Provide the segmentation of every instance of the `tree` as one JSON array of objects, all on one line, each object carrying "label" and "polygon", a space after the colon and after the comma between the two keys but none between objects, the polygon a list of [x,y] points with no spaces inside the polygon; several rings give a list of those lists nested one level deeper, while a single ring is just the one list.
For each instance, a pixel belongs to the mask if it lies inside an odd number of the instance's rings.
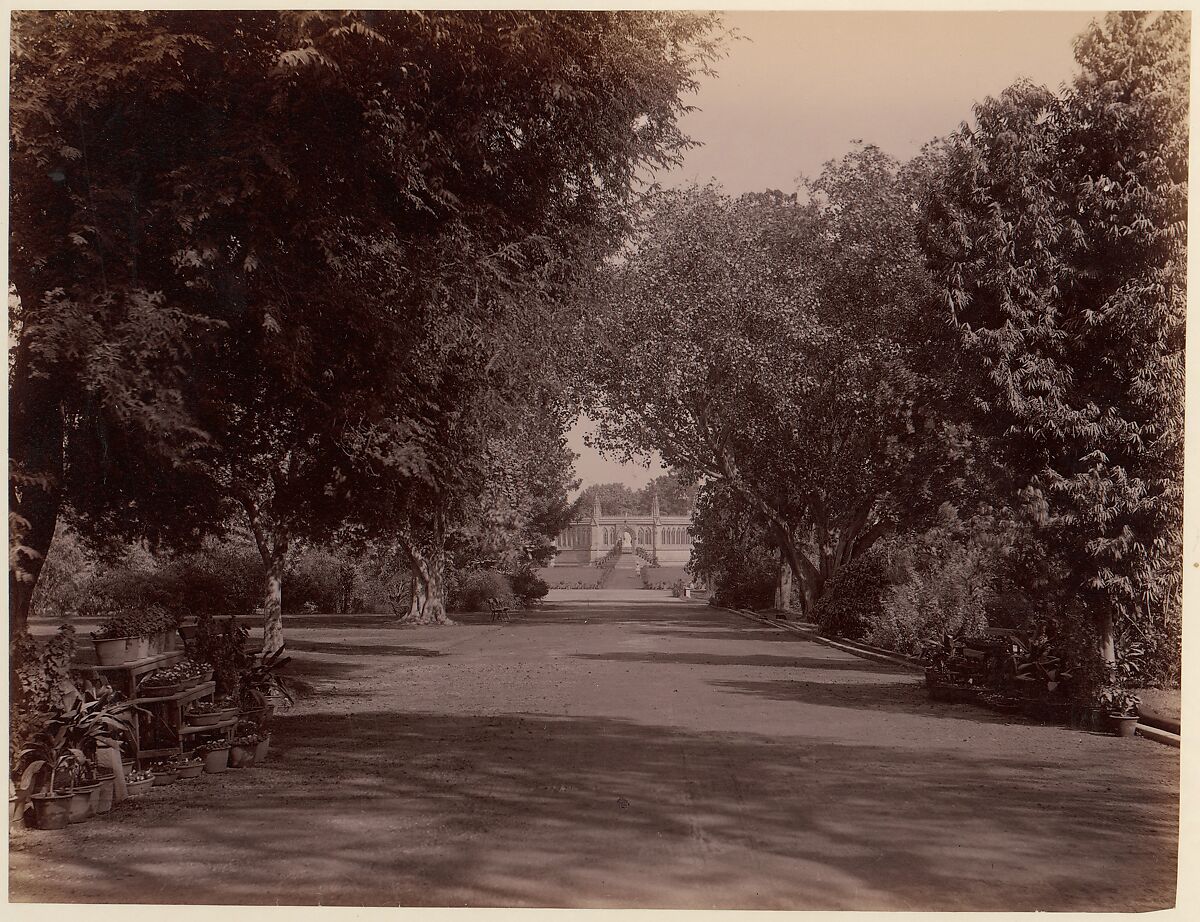
[{"label": "tree", "polygon": [[627,485],[619,482],[588,485],[581,493],[578,500],[579,513],[583,515],[590,515],[595,501],[599,500],[602,512],[606,515],[645,514],[649,507],[643,504],[641,496]]},{"label": "tree", "polygon": [[[385,511],[441,544],[447,499],[460,485],[453,452],[439,452],[439,435],[458,429],[464,451],[481,445],[470,404],[497,396],[492,412],[519,392],[501,379],[515,368],[535,375],[546,354],[507,349],[545,314],[575,255],[617,238],[638,172],[671,163],[690,142],[678,129],[682,100],[717,52],[715,16],[670,13],[444,12],[306,13],[24,13],[15,20],[13,91],[13,276],[22,305],[20,341],[11,379],[14,413],[15,567],[23,590],[32,590],[64,493],[56,408],[71,405],[87,431],[106,412],[129,424],[131,445],[164,444],[164,464],[209,485],[208,493],[243,508],[264,560],[267,651],[282,643],[282,560],[293,537],[335,525],[381,471],[395,479],[404,500]],[[126,349],[137,361],[107,392],[94,383]]]},{"label": "tree", "polygon": [[688,479],[713,478],[743,496],[784,554],[811,610],[831,575],[861,553],[898,520],[933,513],[952,488],[964,438],[953,421],[953,348],[947,350],[948,330],[932,320],[933,291],[916,241],[915,206],[925,174],[916,167],[906,171],[869,146],[833,163],[806,190],[806,198],[767,193],[731,200],[712,187],[665,192],[654,201],[624,259],[597,282],[601,333],[596,368],[599,392],[590,410],[604,446],[632,454],[656,450]]},{"label": "tree", "polygon": [[949,145],[944,178],[930,204],[927,249],[944,291],[944,301],[974,365],[986,374],[977,407],[1005,436],[1017,485],[1042,494],[1047,504],[1046,541],[1064,548],[1068,564],[1058,591],[1080,628],[1096,631],[1102,660],[1113,663],[1117,622],[1134,625],[1143,638],[1175,644],[1179,625],[1183,425],[1182,420],[1188,137],[1188,20],[1185,14],[1111,13],[1077,38],[1075,52],[1081,71],[1073,86],[1060,94],[1022,82],[976,107],[974,125],[964,125]]}]

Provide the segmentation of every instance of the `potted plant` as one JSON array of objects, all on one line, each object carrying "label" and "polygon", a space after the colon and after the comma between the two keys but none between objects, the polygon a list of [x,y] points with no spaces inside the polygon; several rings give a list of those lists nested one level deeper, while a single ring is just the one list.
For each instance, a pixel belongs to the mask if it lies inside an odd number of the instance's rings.
[{"label": "potted plant", "polygon": [[195,748],[194,752],[203,758],[204,771],[210,773],[221,773],[226,771],[229,766],[229,760],[231,747],[229,742],[225,740],[217,740],[200,744]]},{"label": "potted plant", "polygon": [[256,732],[249,732],[234,739],[231,746],[229,756],[229,767],[238,769],[252,767],[258,742],[260,738]]},{"label": "potted plant", "polygon": [[[78,756],[67,745],[66,728],[48,722],[47,726],[37,732],[27,747],[18,754],[18,767],[21,772],[20,780],[17,784],[18,800],[25,794],[34,806],[34,827],[44,830],[65,828],[69,821],[69,811],[72,795],[60,793],[56,786],[59,771],[70,769]],[[48,778],[43,784],[38,781],[48,773]]]},{"label": "potted plant", "polygon": [[148,789],[153,786],[154,776],[153,770],[145,769],[134,769],[128,774],[126,782],[126,790],[128,796],[136,796],[142,794]]},{"label": "potted plant", "polygon": [[99,664],[103,666],[112,666],[123,665],[130,662],[136,662],[138,650],[136,638],[128,634],[133,628],[126,618],[114,617],[103,622],[98,630],[91,635]]},{"label": "potted plant", "polygon": [[85,761],[77,761],[65,773],[66,781],[58,793],[65,793],[71,798],[68,805],[68,823],[73,824],[82,823],[93,815],[95,803],[94,798],[99,786],[90,770],[89,764]]},{"label": "potted plant", "polygon": [[97,815],[105,814],[111,811],[114,802],[115,774],[110,770],[97,765],[93,767],[95,780],[98,784],[93,803],[93,810]]},{"label": "potted plant", "polygon": [[[66,708],[47,718],[26,749],[18,754],[18,765],[22,773],[22,787],[30,788],[49,771],[48,781],[40,789],[43,793],[34,796],[39,828],[62,828],[58,825],[40,826],[41,819],[56,825],[64,808],[69,808],[79,786],[74,772],[95,761],[97,746],[100,742],[110,743],[123,737],[132,742],[136,738],[131,723],[124,713],[129,706],[117,701],[109,689],[96,698],[89,694],[78,697]],[[65,795],[57,786],[59,770],[66,770],[71,788]],[[77,801],[73,812],[78,819],[82,805]],[[86,790],[88,804],[97,785]]]},{"label": "potted plant", "polygon": [[177,776],[178,780],[184,780],[193,779],[199,777],[204,768],[205,760],[200,758],[180,758],[175,761],[174,765],[177,770]]},{"label": "potted plant", "polygon": [[290,657],[283,656],[285,647],[281,648],[241,673],[239,684],[242,717],[260,727],[272,716],[276,703],[295,703],[279,671],[290,662]]},{"label": "potted plant", "polygon": [[254,759],[254,764],[265,763],[270,743],[271,733],[267,731],[262,733],[260,738],[256,745]]},{"label": "potted plant", "polygon": [[1100,704],[1103,711],[1107,713],[1114,734],[1120,737],[1129,738],[1135,735],[1139,714],[1140,699],[1135,695],[1119,687],[1111,686],[1101,693]]},{"label": "potted plant", "polygon": [[173,783],[177,780],[179,773],[178,767],[172,762],[160,762],[153,767],[153,786],[165,786]]},{"label": "potted plant", "polygon": [[186,721],[190,726],[197,727],[214,726],[222,721],[222,709],[212,702],[198,702],[191,703],[185,713]]}]

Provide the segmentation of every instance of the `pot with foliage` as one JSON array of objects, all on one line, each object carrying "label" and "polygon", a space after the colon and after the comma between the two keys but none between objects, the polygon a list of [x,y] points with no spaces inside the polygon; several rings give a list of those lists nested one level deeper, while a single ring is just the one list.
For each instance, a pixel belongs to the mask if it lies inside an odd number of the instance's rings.
[{"label": "pot with foliage", "polygon": [[153,786],[164,786],[172,784],[177,780],[179,774],[178,767],[172,762],[160,762],[153,767]]},{"label": "pot with foliage", "polygon": [[261,728],[273,714],[275,707],[284,703],[288,704],[295,703],[285,682],[279,672],[292,658],[283,656],[285,647],[281,648],[242,672],[239,681],[241,712],[243,719]]},{"label": "pot with foliage", "polygon": [[250,732],[233,739],[229,755],[229,768],[251,768],[254,763],[257,746],[261,738],[257,732]]},{"label": "pot with foliage", "polygon": [[1100,707],[1108,715],[1113,734],[1126,738],[1135,736],[1139,713],[1140,698],[1120,687],[1109,687],[1102,692],[1100,698]]},{"label": "pot with foliage", "polygon": [[154,780],[154,772],[148,769],[134,769],[128,775],[126,781],[126,791],[128,796],[136,796],[141,794],[153,786]]},{"label": "pot with foliage", "polygon": [[213,726],[221,722],[223,710],[213,702],[194,702],[185,713],[186,722],[191,726],[200,727]]},{"label": "pot with foliage", "polygon": [[187,780],[197,778],[204,771],[205,760],[200,758],[184,758],[176,761],[174,765],[177,770],[177,776],[178,780]]},{"label": "pot with foliage", "polygon": [[219,740],[200,744],[195,748],[194,752],[203,759],[204,771],[208,773],[224,773],[229,766],[229,761],[231,747],[229,741]]}]

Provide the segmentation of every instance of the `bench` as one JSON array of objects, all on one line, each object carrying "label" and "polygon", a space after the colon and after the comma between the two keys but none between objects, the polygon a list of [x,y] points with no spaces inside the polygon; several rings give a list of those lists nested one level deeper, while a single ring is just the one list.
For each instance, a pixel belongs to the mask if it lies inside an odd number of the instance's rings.
[{"label": "bench", "polygon": [[491,613],[491,619],[494,623],[499,620],[510,621],[510,606],[502,605],[497,598],[492,597],[486,600]]}]

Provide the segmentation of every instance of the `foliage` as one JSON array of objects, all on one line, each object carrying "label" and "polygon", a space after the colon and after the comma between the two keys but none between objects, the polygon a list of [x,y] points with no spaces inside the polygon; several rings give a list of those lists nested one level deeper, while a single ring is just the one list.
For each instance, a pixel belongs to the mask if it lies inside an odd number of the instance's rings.
[{"label": "foliage", "polygon": [[514,591],[508,577],[504,574],[494,570],[479,570],[463,574],[451,601],[452,609],[459,611],[480,611],[486,609],[488,599],[494,598],[506,605],[511,605],[514,600]]},{"label": "foliage", "polygon": [[879,611],[871,616],[871,625],[863,637],[868,643],[909,655],[919,654],[924,638],[961,635],[977,637],[989,626],[988,614],[995,592],[1000,559],[1004,551],[1003,541],[991,530],[992,524],[986,516],[977,516],[965,522],[958,518],[957,510],[947,503],[940,511],[938,524],[923,532],[893,536],[877,548],[889,560],[889,590],[881,597]]},{"label": "foliage", "polygon": [[[479,491],[481,448],[513,410],[538,402],[530,382],[551,381],[561,391],[558,342],[570,335],[560,294],[580,253],[592,258],[619,239],[636,176],[677,161],[690,143],[678,127],[683,101],[718,52],[715,16],[672,12],[442,11],[179,13],[20,13],[13,22],[13,276],[19,297],[13,490],[36,483],[14,506],[14,586],[31,591],[64,499],[91,531],[146,532],[155,526],[186,537],[224,528],[231,503],[243,512],[263,562],[266,650],[282,644],[282,570],[292,540],[318,537],[347,519],[400,518],[422,560],[412,570],[440,585],[446,527]],[[64,480],[66,470],[90,472],[90,492]]]},{"label": "foliage", "polygon": [[715,479],[741,495],[775,546],[783,550],[811,611],[829,578],[898,522],[932,515],[963,463],[966,437],[954,420],[955,354],[945,326],[933,320],[933,293],[916,240],[915,206],[926,182],[923,162],[903,169],[875,148],[865,147],[827,166],[801,197],[766,194],[730,199],[713,186],[663,192],[651,198],[625,260],[610,267],[595,283],[602,344],[594,362],[600,390],[588,412],[598,423],[599,445],[633,456],[655,450],[687,480]]},{"label": "foliage", "polygon": [[767,540],[765,531],[740,495],[723,490],[719,484],[709,482],[699,492],[693,517],[693,533],[695,537],[689,568],[692,573],[712,586],[711,604],[739,608],[762,609],[771,607],[779,567],[778,556]]},{"label": "foliage", "polygon": [[520,600],[521,604],[527,606],[545,596],[549,590],[549,585],[531,568],[522,568],[513,574],[510,580],[514,596]]},{"label": "foliage", "polygon": [[210,664],[214,670],[215,694],[218,698],[239,699],[241,674],[250,666],[250,660],[245,651],[250,632],[233,616],[219,623],[206,611],[198,615],[194,631],[187,645],[187,652],[193,659]]},{"label": "foliage", "polygon": [[813,620],[818,624],[822,634],[854,640],[864,639],[875,626],[882,610],[883,601],[891,587],[891,567],[882,550],[874,550],[857,558],[836,573],[812,612]]},{"label": "foliage", "polygon": [[947,147],[945,171],[930,205],[927,249],[963,346],[987,383],[975,396],[982,424],[992,423],[1005,437],[1008,463],[1022,486],[1044,497],[1046,529],[1064,556],[1064,577],[1056,588],[1060,604],[1079,608],[1076,631],[1088,622],[1098,627],[1101,658],[1115,660],[1115,623],[1125,619],[1164,647],[1177,646],[1180,621],[1180,570],[1188,123],[1188,18],[1184,13],[1110,13],[1078,37],[1075,51],[1082,72],[1061,94],[1022,82],[976,107],[974,125],[964,126]]},{"label": "foliage", "polygon": [[74,629],[68,625],[64,625],[42,646],[27,632],[19,633],[10,644],[10,694],[9,698],[10,758],[27,744],[37,730],[42,727],[48,715],[64,710],[77,692],[71,676],[71,665],[75,650]]},{"label": "foliage", "polygon": [[577,500],[578,515],[586,516],[590,514],[595,499],[599,498],[602,511],[605,515],[649,515],[652,509],[652,498],[657,492],[661,516],[684,515],[690,513],[695,505],[697,489],[695,485],[686,485],[678,473],[671,471],[654,478],[643,488],[635,491],[625,484],[614,482],[588,485],[580,494]]}]

